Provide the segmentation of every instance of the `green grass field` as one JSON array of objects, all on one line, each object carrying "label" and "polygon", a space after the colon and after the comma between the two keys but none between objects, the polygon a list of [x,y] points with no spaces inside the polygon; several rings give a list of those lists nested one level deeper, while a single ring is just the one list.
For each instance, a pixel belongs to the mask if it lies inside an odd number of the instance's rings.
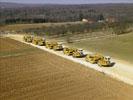
[{"label": "green grass field", "polygon": [[72,44],[69,45],[85,49],[86,50],[88,50],[94,52],[99,52],[103,54],[111,56],[125,61],[132,63],[133,59],[133,31],[132,33],[121,35],[113,37],[99,38],[90,39],[79,41],[81,42],[76,42]]}]

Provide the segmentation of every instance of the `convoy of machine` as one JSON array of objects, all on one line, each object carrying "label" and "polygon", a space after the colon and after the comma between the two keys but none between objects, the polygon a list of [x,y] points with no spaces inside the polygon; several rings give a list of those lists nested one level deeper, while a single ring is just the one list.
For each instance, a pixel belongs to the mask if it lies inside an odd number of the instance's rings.
[{"label": "convoy of machine", "polygon": [[39,37],[35,37],[28,35],[27,35],[23,37],[24,41],[30,43],[32,43],[36,45],[42,46],[46,46],[46,48],[55,50],[56,51],[63,51],[64,54],[69,56],[73,56],[75,58],[81,58],[85,57],[85,59],[86,61],[91,63],[93,64],[97,64],[101,67],[107,67],[111,66],[111,64],[110,57],[107,57],[97,53],[95,54],[88,54],[86,55],[84,54],[82,49],[78,49],[66,47],[63,47],[62,44],[60,44],[56,42],[47,41],[43,38]]}]

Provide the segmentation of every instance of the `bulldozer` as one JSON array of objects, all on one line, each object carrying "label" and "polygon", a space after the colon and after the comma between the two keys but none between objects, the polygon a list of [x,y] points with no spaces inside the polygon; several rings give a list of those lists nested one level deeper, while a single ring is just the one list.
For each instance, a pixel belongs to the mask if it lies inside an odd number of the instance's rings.
[{"label": "bulldozer", "polygon": [[80,58],[85,56],[82,49],[78,49],[80,50],[75,50],[77,51],[73,52],[73,57],[76,58]]},{"label": "bulldozer", "polygon": [[111,64],[110,59],[112,59],[108,56],[104,57],[102,59],[98,60],[98,65],[101,67],[107,67],[111,66]]},{"label": "bulldozer", "polygon": [[63,50],[63,52],[64,54],[70,56],[71,54],[72,56],[74,52],[78,50],[77,49],[65,47]]},{"label": "bulldozer", "polygon": [[25,35],[23,38],[24,41],[30,43],[32,42],[33,38],[33,37],[29,35]]},{"label": "bulldozer", "polygon": [[53,49],[56,51],[64,50],[63,49],[63,48],[62,44],[56,44],[58,45],[54,45]]},{"label": "bulldozer", "polygon": [[45,39],[44,39],[40,37],[34,37],[32,43],[36,45],[43,46],[45,45]]},{"label": "bulldozer", "polygon": [[54,47],[55,46],[59,44],[56,42],[46,42],[46,48],[53,49]]},{"label": "bulldozer", "polygon": [[103,58],[104,57],[100,54],[96,53],[97,54],[88,54],[85,59],[87,59],[85,60],[93,64],[98,63],[99,60]]}]

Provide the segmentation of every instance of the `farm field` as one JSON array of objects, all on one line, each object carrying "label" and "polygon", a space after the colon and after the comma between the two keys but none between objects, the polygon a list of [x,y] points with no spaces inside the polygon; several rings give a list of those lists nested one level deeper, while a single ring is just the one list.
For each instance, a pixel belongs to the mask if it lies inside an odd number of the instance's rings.
[{"label": "farm field", "polygon": [[7,25],[3,26],[5,25],[1,26],[0,25],[0,30],[3,31],[9,30],[10,31],[14,30],[15,31],[16,31],[20,30],[18,31],[31,28],[38,28],[52,26],[59,26],[69,24],[73,25],[74,24],[79,24],[83,23],[79,21],[76,22],[67,22],[53,23],[43,23],[29,24],[19,24]]},{"label": "farm field", "polygon": [[78,41],[80,42],[75,42],[72,44],[68,44],[75,47],[77,47],[82,48],[86,50],[88,50],[94,52],[99,52],[103,54],[111,56],[115,58],[117,58],[126,62],[133,64],[132,62],[133,60],[132,52],[133,50],[132,42],[133,44],[133,32],[131,33],[130,33],[122,35],[115,36],[111,37],[98,38],[94,38]]},{"label": "farm field", "polygon": [[[31,53],[31,51],[36,51],[36,49],[27,45],[21,43],[20,45],[19,42],[11,40],[12,39],[1,38],[0,39],[0,57],[2,57],[6,56],[4,57],[8,56],[21,55],[22,54]],[[6,39],[6,41],[4,40]]]},{"label": "farm field", "polygon": [[[33,100],[37,100],[35,99],[44,100],[89,100],[87,99],[96,100],[112,100],[116,99],[121,100],[132,100],[133,98],[132,93],[133,95],[133,87],[129,85],[123,83],[109,77],[103,74],[93,70],[85,67],[81,65],[70,61],[49,53],[30,46],[16,41],[8,38],[0,38],[0,53],[2,54],[4,52],[9,52],[2,55],[0,55],[0,84],[1,82],[0,89],[0,100],[10,100],[8,99],[17,100],[26,100],[24,99]],[[18,54],[20,55],[15,55]]]}]

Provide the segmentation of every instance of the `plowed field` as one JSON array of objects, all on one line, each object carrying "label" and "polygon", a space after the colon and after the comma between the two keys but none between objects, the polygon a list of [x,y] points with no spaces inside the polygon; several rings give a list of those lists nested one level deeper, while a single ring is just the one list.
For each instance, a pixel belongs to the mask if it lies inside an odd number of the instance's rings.
[{"label": "plowed field", "polygon": [[55,100],[133,100],[133,87],[118,81],[107,76],[103,74],[93,70],[85,67],[81,65],[70,61],[49,53],[19,42],[12,40],[8,38],[0,38],[0,100]]}]

